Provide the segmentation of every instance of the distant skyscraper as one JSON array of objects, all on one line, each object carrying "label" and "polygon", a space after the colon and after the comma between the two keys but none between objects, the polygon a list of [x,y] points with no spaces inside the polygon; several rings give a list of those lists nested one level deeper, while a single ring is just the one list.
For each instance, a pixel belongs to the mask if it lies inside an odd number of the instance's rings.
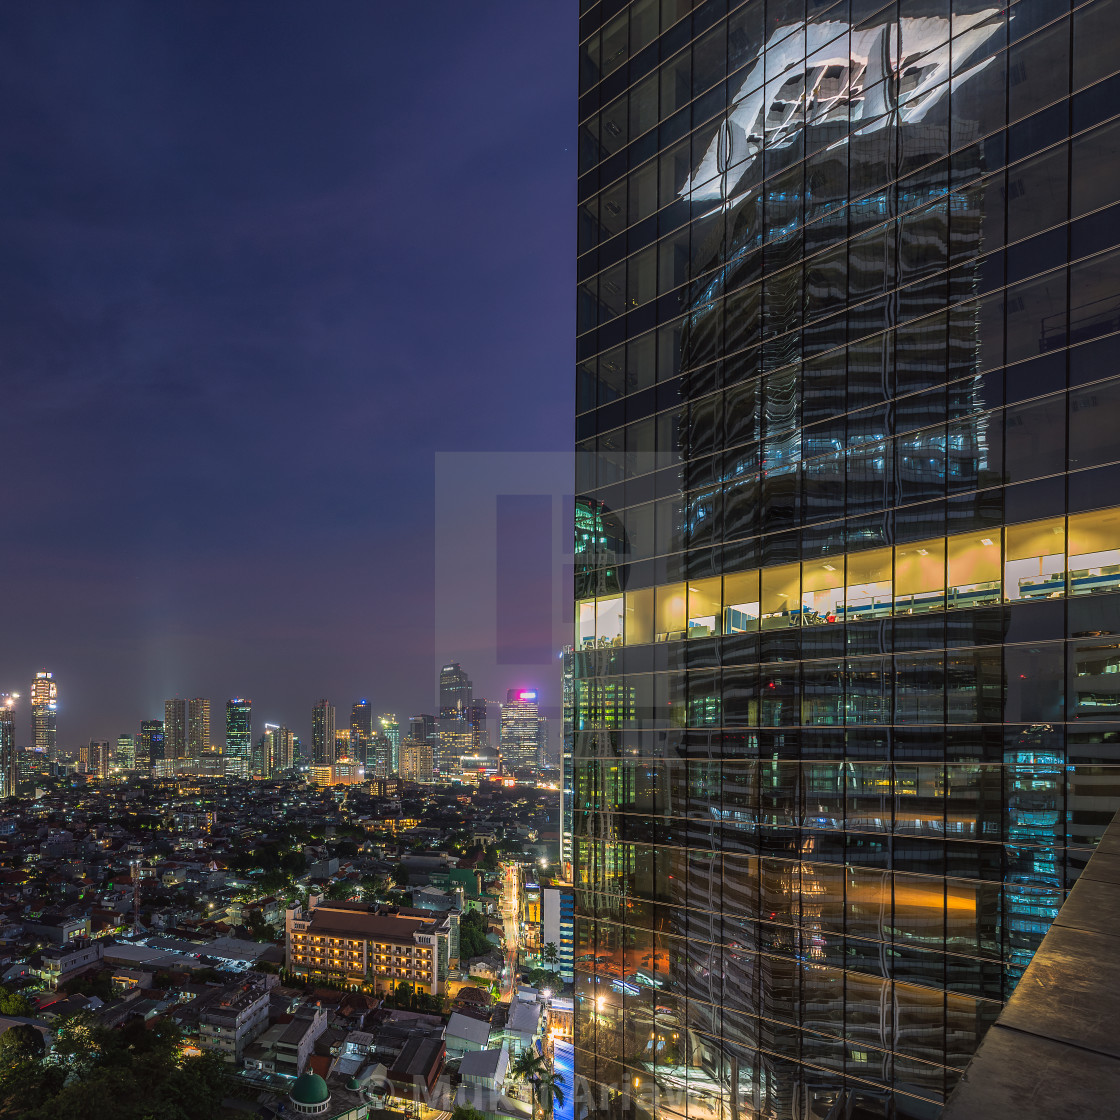
[{"label": "distant skyscraper", "polygon": [[113,762],[115,767],[124,771],[130,771],[134,769],[136,764],[136,741],[134,735],[121,733],[117,738]]},{"label": "distant skyscraper", "polygon": [[34,750],[41,753],[45,759],[53,760],[56,756],[56,733],[57,687],[52,672],[41,670],[36,673],[31,685],[32,737],[32,745]]},{"label": "distant skyscraper", "polygon": [[502,706],[500,749],[503,772],[507,774],[526,769],[539,770],[540,724],[537,690],[511,689],[507,693],[507,701]]},{"label": "distant skyscraper", "polygon": [[88,745],[82,745],[79,749],[79,770],[92,778],[103,779],[109,777],[110,753],[108,741],[89,740]]},{"label": "distant skyscraper", "polygon": [[272,761],[273,773],[291,770],[296,765],[297,757],[297,747],[298,741],[293,732],[285,727],[281,726],[272,730]]},{"label": "distant skyscraper", "polygon": [[381,715],[379,721],[381,732],[387,739],[389,744],[388,773],[396,773],[399,768],[399,755],[401,739],[399,723],[395,714]]},{"label": "distant skyscraper", "polygon": [[259,759],[254,759],[254,773],[262,777],[270,777],[291,769],[295,762],[295,737],[289,729],[273,724],[265,724],[265,732],[258,745]]},{"label": "distant skyscraper", "polygon": [[165,742],[165,757],[170,760],[178,760],[188,757],[187,752],[188,747],[187,738],[188,704],[186,699],[175,698],[166,701],[164,726]]},{"label": "distant skyscraper", "polygon": [[189,701],[188,724],[188,743],[187,756],[193,759],[200,759],[210,746],[211,719],[210,700],[206,698],[196,698]]},{"label": "distant skyscraper", "polygon": [[250,772],[251,777],[266,779],[271,777],[271,737],[266,730],[257,740],[253,748]]},{"label": "distant skyscraper", "polygon": [[473,691],[472,682],[459,663],[452,663],[443,667],[440,673],[439,686],[440,720],[467,718],[471,703]]},{"label": "distant skyscraper", "polygon": [[335,760],[343,758],[350,759],[352,758],[349,729],[343,728],[336,728],[334,742],[334,756]]},{"label": "distant skyscraper", "polygon": [[12,797],[17,794],[19,783],[19,753],[16,746],[14,723],[14,703],[19,694],[0,694],[0,797]]},{"label": "distant skyscraper", "polygon": [[417,715],[409,718],[409,737],[414,740],[422,742],[428,742],[434,746],[438,739],[436,718],[428,714]]},{"label": "distant skyscraper", "polygon": [[350,727],[350,747],[354,757],[367,766],[371,763],[369,758],[374,731],[374,715],[369,700],[361,699],[354,704],[352,708]]},{"label": "distant skyscraper", "polygon": [[252,747],[252,700],[244,698],[233,698],[226,702],[226,743],[225,747],[226,763],[225,770],[227,774],[246,778],[250,772]]},{"label": "distant skyscraper", "polygon": [[439,680],[439,744],[435,754],[436,769],[442,777],[456,776],[460,768],[459,758],[475,753],[474,740],[470,719],[473,694],[472,682],[459,663],[450,663],[441,669]]},{"label": "distant skyscraper", "polygon": [[325,697],[315,705],[312,712],[312,764],[331,766],[335,757],[335,709]]},{"label": "distant skyscraper", "polygon": [[399,773],[402,780],[424,783],[431,782],[433,774],[433,748],[430,742],[407,738],[401,744]]},{"label": "distant skyscraper", "polygon": [[383,778],[388,777],[391,771],[392,747],[389,738],[383,732],[379,731],[374,734],[371,749],[370,757],[366,764],[366,773],[371,777]]},{"label": "distant skyscraper", "polygon": [[482,753],[490,750],[491,744],[487,716],[488,701],[484,698],[472,697],[468,710],[468,717],[472,738],[472,746],[475,753]]},{"label": "distant skyscraper", "polygon": [[149,720],[141,723],[138,743],[136,768],[143,773],[154,773],[158,764],[164,763],[167,758],[165,730],[163,721]]}]

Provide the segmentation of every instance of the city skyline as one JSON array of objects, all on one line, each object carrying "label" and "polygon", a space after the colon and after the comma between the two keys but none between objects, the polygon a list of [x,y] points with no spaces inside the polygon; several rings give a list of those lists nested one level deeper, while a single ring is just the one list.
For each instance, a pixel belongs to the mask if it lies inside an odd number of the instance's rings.
[{"label": "city skyline", "polygon": [[[59,713],[63,715],[62,734],[53,748],[44,749],[43,753],[75,754],[94,740],[115,742],[121,735],[139,738],[140,724],[156,720],[166,731],[169,710],[179,722],[178,738],[174,732],[167,748],[178,758],[197,758],[195,743],[200,744],[202,753],[208,748],[224,751],[227,738],[225,716],[210,729],[209,742],[202,745],[202,727],[210,727],[212,709],[216,703],[224,714],[229,703],[242,703],[238,696],[168,697],[150,707],[160,715],[146,714],[136,715],[114,731],[106,728],[80,735],[67,727],[65,701],[67,684],[60,686],[56,673],[42,669],[35,674],[42,688],[49,687],[53,733],[57,736]],[[1,692],[4,713],[16,747],[21,750],[35,748],[35,728],[32,695],[37,682],[34,678],[31,683],[32,692],[17,691]],[[304,705],[309,714],[301,721],[299,705],[292,705],[295,715],[265,714],[252,699],[245,701],[253,711],[250,724],[253,743],[270,727],[282,726],[291,729],[310,758],[314,722],[310,714],[313,704]],[[384,732],[386,719],[395,718],[392,704],[380,709],[366,697],[356,698],[352,703],[328,698],[334,709],[333,727],[352,734],[359,709],[363,712],[374,733]],[[397,717],[397,723],[388,729],[398,737],[393,749],[397,749],[410,721],[422,717],[439,721],[439,689],[437,680],[434,699],[425,710]],[[550,750],[559,743],[560,702],[554,716],[549,716],[545,705],[538,705],[546,719],[547,738],[546,747]],[[42,684],[41,674],[49,674],[49,686]],[[534,686],[533,692],[545,693],[545,688]],[[524,690],[506,689],[508,696]],[[492,747],[497,754],[496,737]]]},{"label": "city skyline", "polygon": [[[46,663],[68,684],[59,724],[77,739],[113,737],[140,712],[156,718],[166,697],[247,695],[274,718],[298,719],[317,695],[369,699],[401,714],[431,710],[429,675],[439,656],[469,661],[479,636],[465,632],[435,638],[433,508],[436,452],[569,447],[572,388],[565,361],[571,326],[570,106],[576,83],[564,45],[571,28],[562,4],[538,10],[508,1],[475,11],[451,8],[433,25],[421,8],[342,4],[329,21],[294,6],[280,19],[271,5],[200,2],[180,11],[124,1],[111,21],[90,5],[10,10],[4,14],[6,75],[27,111],[14,114],[0,144],[14,175],[3,220],[8,253],[0,341],[8,414],[19,412],[8,443],[6,526],[21,546],[4,557],[7,641],[0,653],[0,682],[25,693],[29,672]],[[523,356],[545,339],[551,356],[526,387]],[[475,62],[496,40],[511,44],[481,73]],[[443,328],[433,331],[427,293],[439,290]],[[204,53],[216,63],[200,86],[195,62]],[[415,44],[424,42],[424,81],[416,82]],[[487,696],[521,682],[481,681]],[[430,121],[442,121],[440,143],[430,144]]]}]

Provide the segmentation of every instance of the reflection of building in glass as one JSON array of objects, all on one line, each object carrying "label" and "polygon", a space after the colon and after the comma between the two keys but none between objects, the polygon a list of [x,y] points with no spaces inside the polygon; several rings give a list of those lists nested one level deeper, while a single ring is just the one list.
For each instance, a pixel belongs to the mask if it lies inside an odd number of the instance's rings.
[{"label": "reflection of building in glass", "polygon": [[634,2],[585,13],[581,51],[575,622],[571,839],[577,902],[575,1071],[603,1089],[626,1089],[653,1113],[727,1120],[934,1116],[1006,999],[1119,801],[1120,689],[1110,684],[1120,657],[1120,515],[1116,493],[1120,305],[1119,200],[1120,128],[1100,80],[1113,71],[1116,29],[1099,0],[1036,28],[1019,9],[963,0],[845,23],[837,15],[774,20],[774,5],[698,3],[678,22],[678,5]]},{"label": "reflection of building in glass", "polygon": [[575,660],[573,647],[565,647],[560,656],[562,667],[562,724],[560,770],[560,861],[563,875],[566,881],[571,881],[572,840],[571,829],[573,805],[572,766],[572,751],[575,727],[575,693],[574,670]]},{"label": "reflection of building in glass", "polygon": [[31,686],[30,698],[32,717],[32,747],[46,762],[57,758],[56,751],[57,687],[52,672],[42,670],[35,673]]}]

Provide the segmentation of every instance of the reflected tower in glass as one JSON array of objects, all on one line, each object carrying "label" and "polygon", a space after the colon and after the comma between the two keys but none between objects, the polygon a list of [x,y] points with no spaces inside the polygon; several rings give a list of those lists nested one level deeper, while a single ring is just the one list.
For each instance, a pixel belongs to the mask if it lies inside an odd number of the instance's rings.
[{"label": "reflected tower in glass", "polygon": [[1120,803],[1120,61],[1120,2],[914,0],[826,3],[809,0],[582,0],[580,22],[575,643],[572,657],[570,846],[577,907],[575,1054],[582,1108],[717,1120],[936,1117]]}]

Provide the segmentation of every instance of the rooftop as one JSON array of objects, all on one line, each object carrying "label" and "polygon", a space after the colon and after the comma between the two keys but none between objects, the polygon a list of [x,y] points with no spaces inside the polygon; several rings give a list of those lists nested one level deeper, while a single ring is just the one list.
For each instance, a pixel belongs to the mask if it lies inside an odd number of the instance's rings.
[{"label": "rooftop", "polygon": [[389,1071],[390,1080],[412,1083],[418,1078],[429,1082],[438,1069],[444,1048],[443,1039],[416,1034],[409,1037]]},{"label": "rooftop", "polygon": [[338,908],[333,904],[327,905],[320,904],[307,915],[311,930],[316,933],[337,934],[412,944],[414,933],[424,930],[433,931],[436,925],[432,917],[420,918],[411,916],[407,917],[393,914],[372,913],[368,909]]},{"label": "rooftop", "polygon": [[489,1038],[490,1032],[490,1023],[457,1012],[453,1012],[447,1024],[446,1034],[448,1038],[461,1038],[485,1046]]},{"label": "rooftop", "polygon": [[502,1071],[503,1059],[508,1066],[507,1052],[503,1049],[484,1049],[482,1050],[469,1052],[463,1056],[459,1069],[461,1077],[476,1077],[488,1080],[496,1080]]}]

